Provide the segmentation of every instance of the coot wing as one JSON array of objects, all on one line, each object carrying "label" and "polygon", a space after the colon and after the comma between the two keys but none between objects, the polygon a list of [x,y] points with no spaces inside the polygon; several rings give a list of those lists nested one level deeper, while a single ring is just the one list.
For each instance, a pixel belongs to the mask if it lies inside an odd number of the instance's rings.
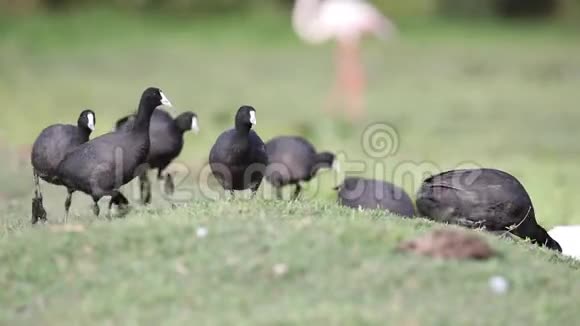
[{"label": "coot wing", "polygon": [[45,128],[40,134],[33,145],[31,156],[31,162],[33,166],[42,177],[54,175],[60,163],[66,155],[77,146],[87,141],[87,137],[82,137],[76,126],[59,124]]},{"label": "coot wing", "polygon": [[268,168],[268,175],[274,176],[274,174],[278,174],[286,182],[291,182],[304,180],[308,180],[311,176],[314,167],[316,151],[311,144],[299,137],[281,137],[272,140],[266,144],[266,150],[269,162],[271,164]]},{"label": "coot wing", "polygon": [[134,168],[145,160],[147,153],[140,143],[125,142],[127,135],[123,132],[116,132],[103,135],[79,146],[65,156],[58,168],[58,175],[65,185],[87,193],[92,193],[96,195],[103,194],[111,190],[116,189],[134,178]]}]

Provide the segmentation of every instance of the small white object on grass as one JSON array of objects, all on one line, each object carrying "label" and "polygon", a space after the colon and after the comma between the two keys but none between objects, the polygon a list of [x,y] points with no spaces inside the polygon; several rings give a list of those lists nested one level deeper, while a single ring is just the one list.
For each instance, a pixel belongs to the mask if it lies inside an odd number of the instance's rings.
[{"label": "small white object on grass", "polygon": [[205,238],[208,234],[208,229],[204,227],[198,227],[196,230],[196,236],[199,238]]},{"label": "small white object on grass", "polygon": [[286,264],[282,263],[278,263],[273,266],[272,270],[275,276],[278,277],[284,276],[288,271],[288,267]]},{"label": "small white object on grass", "polygon": [[580,260],[580,225],[561,225],[563,226],[558,226],[549,231],[549,235],[556,241],[559,243],[562,248],[562,254]]},{"label": "small white object on grass", "polygon": [[508,280],[502,276],[494,276],[489,279],[489,285],[491,290],[496,294],[504,294],[508,291],[510,286]]}]

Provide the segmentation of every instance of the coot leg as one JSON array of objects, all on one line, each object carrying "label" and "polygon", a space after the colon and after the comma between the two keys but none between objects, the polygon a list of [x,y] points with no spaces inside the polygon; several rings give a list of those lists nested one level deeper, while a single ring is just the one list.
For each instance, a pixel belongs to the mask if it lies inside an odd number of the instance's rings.
[{"label": "coot leg", "polygon": [[94,201],[93,208],[93,212],[96,217],[98,217],[100,214],[100,208],[98,204],[98,202],[100,198],[93,198],[93,203]]},{"label": "coot leg", "polygon": [[175,190],[175,186],[171,174],[167,174],[165,177],[164,191],[166,195],[173,195]]},{"label": "coot leg", "polygon": [[293,199],[294,200],[298,199],[299,196],[301,192],[302,188],[300,184],[298,183],[297,182],[296,186],[293,196],[292,200]]},{"label": "coot leg", "polygon": [[142,204],[150,204],[151,202],[151,184],[147,174],[147,171],[142,171],[144,172],[139,175],[140,186],[141,196],[141,200]]},{"label": "coot leg", "polygon": [[283,198],[282,188],[280,187],[276,187],[276,196],[278,200],[282,200]]},{"label": "coot leg", "polygon": [[65,202],[65,212],[64,223],[67,224],[68,220],[69,213],[70,207],[72,203],[72,195],[74,192],[74,190],[68,189],[66,190],[68,191],[67,196]]},{"label": "coot leg", "polygon": [[34,170],[33,172],[35,187],[35,196],[32,201],[32,221],[31,219],[32,224],[36,224],[39,220],[45,222],[47,219],[47,214],[43,206],[43,201],[42,194],[40,188],[40,182],[38,174]]}]

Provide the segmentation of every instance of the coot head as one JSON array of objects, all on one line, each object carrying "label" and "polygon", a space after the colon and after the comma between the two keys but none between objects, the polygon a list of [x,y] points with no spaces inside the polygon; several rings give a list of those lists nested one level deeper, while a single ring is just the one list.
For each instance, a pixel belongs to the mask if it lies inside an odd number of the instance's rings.
[{"label": "coot head", "polygon": [[78,128],[86,130],[90,133],[90,132],[94,131],[96,122],[96,117],[95,113],[91,110],[83,110],[79,116],[77,123]]},{"label": "coot head", "polygon": [[171,103],[164,94],[159,88],[149,87],[143,93],[141,97],[139,106],[137,114],[135,118],[135,122],[133,127],[133,131],[142,132],[148,132],[151,118],[154,110],[163,106],[172,107]]},{"label": "coot head", "polygon": [[544,244],[547,248],[561,252],[562,252],[562,248],[558,242],[549,236],[548,236],[546,241]]},{"label": "coot head", "polygon": [[198,119],[196,114],[192,112],[185,112],[181,114],[175,119],[178,128],[181,132],[185,132],[191,130],[195,133],[197,134],[199,131]]},{"label": "coot head", "polygon": [[238,111],[235,118],[235,124],[236,130],[248,132],[256,123],[256,111],[253,107],[249,106],[241,106]]},{"label": "coot head", "polygon": [[163,92],[158,88],[152,87],[148,87],[143,93],[141,99],[140,106],[138,107],[147,109],[151,111],[156,108],[163,106],[171,107],[172,105]]}]

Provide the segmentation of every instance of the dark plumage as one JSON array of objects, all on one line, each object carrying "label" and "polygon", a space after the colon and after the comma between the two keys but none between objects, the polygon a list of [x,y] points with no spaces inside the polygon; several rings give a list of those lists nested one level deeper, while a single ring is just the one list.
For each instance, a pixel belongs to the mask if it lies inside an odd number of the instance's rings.
[{"label": "dark plumage", "polygon": [[346,178],[341,186],[337,187],[338,193],[338,200],[341,205],[353,208],[374,209],[382,209],[401,216],[408,217],[414,217],[415,211],[412,200],[404,190],[390,183],[383,181],[351,177]]},{"label": "dark plumage", "polygon": [[68,189],[69,195],[65,203],[65,210],[67,215],[70,207],[72,192],[81,191],[91,196],[94,202],[93,213],[98,216],[100,211],[98,201],[105,196],[111,196],[110,208],[112,204],[123,206],[128,204],[127,199],[119,192],[119,188],[130,181],[140,172],[139,170],[146,161],[150,146],[149,133],[150,120],[154,110],[160,105],[170,105],[170,103],[160,90],[156,88],[147,88],[141,98],[137,115],[132,130],[121,130],[103,135],[77,147],[67,155],[59,165],[57,176]]},{"label": "dark plumage", "polygon": [[288,185],[295,185],[294,200],[298,197],[301,191],[301,187],[300,182],[305,182],[310,181],[321,168],[332,168],[335,159],[335,155],[329,152],[325,152],[317,153],[313,145],[303,138],[292,136],[281,136],[273,139],[266,143],[266,150],[268,157],[268,163],[265,176],[268,181],[276,188],[278,198],[282,198],[281,187]]},{"label": "dark plumage", "polygon": [[255,108],[248,106],[242,106],[238,111],[235,118],[235,128],[223,132],[217,139],[210,152],[209,158],[210,166],[213,175],[224,189],[229,191],[233,194],[233,190],[240,190],[251,189],[254,195],[262,182],[265,168],[267,164],[267,156],[264,144],[260,138],[251,128],[256,124],[255,113]]},{"label": "dark plumage", "polygon": [[536,222],[534,210],[530,197],[520,182],[514,177],[507,173],[493,169],[470,169],[468,170],[455,170],[433,176],[424,181],[417,195],[417,207],[421,215],[436,221],[461,225],[472,228],[484,228],[489,231],[509,232],[522,238],[530,238],[533,242],[561,252],[561,246]]},{"label": "dark plumage", "polygon": [[[185,112],[173,119],[167,111],[155,110],[152,116],[149,129],[150,145],[148,156],[146,161],[150,168],[158,170],[158,179],[162,179],[162,173],[173,160],[179,156],[183,148],[184,142],[184,133],[192,129],[196,134],[199,130],[197,115],[192,112]],[[139,176],[141,187],[141,199],[143,203],[147,204],[151,202],[151,185],[146,170]],[[135,115],[130,115],[119,120],[116,124],[115,130],[122,130],[126,131],[132,129],[135,119]],[[167,174],[165,177],[165,193],[169,195],[174,193],[175,186],[171,175]]]},{"label": "dark plumage", "polygon": [[39,181],[39,177],[48,182],[57,186],[62,184],[56,175],[58,166],[67,153],[79,145],[88,141],[91,133],[94,130],[96,121],[94,112],[90,110],[84,110],[80,114],[76,125],[55,124],[44,129],[37,138],[33,145],[31,155],[31,163],[33,167],[33,171],[35,186],[35,196],[32,202],[32,223],[34,224],[41,220],[46,220],[46,212],[43,206]]}]

